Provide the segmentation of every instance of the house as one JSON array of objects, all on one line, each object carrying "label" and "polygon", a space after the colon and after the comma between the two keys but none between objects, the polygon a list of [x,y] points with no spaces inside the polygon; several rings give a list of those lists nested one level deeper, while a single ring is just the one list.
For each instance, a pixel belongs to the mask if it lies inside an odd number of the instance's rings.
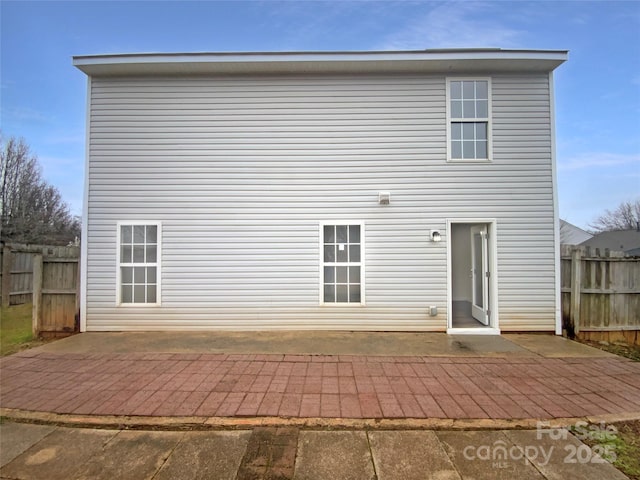
[{"label": "house", "polygon": [[586,240],[579,244],[582,246],[587,246],[593,248],[597,248],[603,251],[608,248],[611,251],[620,251],[632,256],[640,256],[640,225],[635,229],[620,230],[601,232]]},{"label": "house", "polygon": [[560,219],[560,241],[561,245],[578,245],[592,238],[593,235],[574,225],[564,220]]},{"label": "house", "polygon": [[74,57],[73,64],[88,76],[87,149],[83,238],[81,330],[91,331],[228,329],[233,330],[311,329],[496,333],[508,331],[560,331],[559,233],[555,165],[553,70],[567,59],[567,51],[478,49],[379,52],[216,53],[91,55]]}]

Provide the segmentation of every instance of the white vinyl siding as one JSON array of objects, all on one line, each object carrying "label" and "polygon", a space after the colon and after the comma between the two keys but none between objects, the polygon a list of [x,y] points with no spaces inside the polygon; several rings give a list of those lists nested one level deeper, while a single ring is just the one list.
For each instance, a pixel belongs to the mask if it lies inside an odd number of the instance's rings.
[{"label": "white vinyl siding", "polygon": [[[90,121],[88,216],[87,330],[268,329],[445,330],[447,306],[446,242],[428,242],[429,230],[446,231],[446,218],[496,218],[500,300],[500,327],[504,330],[553,330],[555,321],[553,208],[548,74],[534,75],[495,75],[491,76],[493,148],[492,163],[447,163],[446,75],[401,74],[185,77],[92,78]],[[117,268],[117,223],[141,218],[162,222],[162,307],[117,307],[113,275]],[[359,223],[366,223],[366,305],[321,305],[321,295],[319,222]],[[378,192],[391,191],[391,205],[378,205]],[[438,305],[438,316],[429,317],[428,306]]]}]

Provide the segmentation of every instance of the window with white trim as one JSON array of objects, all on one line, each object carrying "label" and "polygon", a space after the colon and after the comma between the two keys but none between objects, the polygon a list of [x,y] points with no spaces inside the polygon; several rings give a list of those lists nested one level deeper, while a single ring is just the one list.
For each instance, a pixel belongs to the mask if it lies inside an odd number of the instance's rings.
[{"label": "window with white trim", "polygon": [[490,156],[490,92],[491,86],[490,79],[447,79],[448,142],[448,160],[488,160]]},{"label": "window with white trim", "polygon": [[160,228],[160,223],[120,223],[118,227],[118,304],[160,304],[159,284]]},{"label": "window with white trim", "polygon": [[322,231],[323,239],[322,243],[323,247],[323,266],[322,270],[323,300],[324,304],[362,303],[362,269],[363,265],[362,258],[362,239],[363,233],[361,224],[345,224],[339,225],[324,225]]}]

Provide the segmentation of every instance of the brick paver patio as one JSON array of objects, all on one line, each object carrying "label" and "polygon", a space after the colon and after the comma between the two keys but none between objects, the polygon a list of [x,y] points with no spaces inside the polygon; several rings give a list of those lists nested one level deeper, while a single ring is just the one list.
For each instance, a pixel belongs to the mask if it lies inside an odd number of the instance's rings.
[{"label": "brick paver patio", "polygon": [[0,406],[33,411],[76,414],[144,416],[262,416],[372,418],[551,418],[640,412],[640,364],[621,358],[465,357],[414,357],[208,354],[61,354],[26,351],[0,360]]}]

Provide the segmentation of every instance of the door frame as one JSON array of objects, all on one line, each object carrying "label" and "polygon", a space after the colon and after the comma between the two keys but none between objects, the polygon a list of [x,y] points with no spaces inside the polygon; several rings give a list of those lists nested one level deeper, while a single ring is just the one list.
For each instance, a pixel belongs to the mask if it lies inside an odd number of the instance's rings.
[{"label": "door frame", "polygon": [[[498,232],[496,219],[483,217],[479,218],[474,218],[465,217],[461,218],[448,218],[446,221],[446,239],[447,243],[446,247],[447,259],[447,334],[457,334],[500,335],[499,321],[498,296],[498,288],[497,236]],[[491,312],[488,326],[483,328],[453,328],[452,323],[452,307],[453,303],[452,290],[452,260],[453,256],[452,247],[452,224],[486,224],[488,237],[488,252],[489,260],[488,265],[490,273],[489,282],[489,304]]]}]

